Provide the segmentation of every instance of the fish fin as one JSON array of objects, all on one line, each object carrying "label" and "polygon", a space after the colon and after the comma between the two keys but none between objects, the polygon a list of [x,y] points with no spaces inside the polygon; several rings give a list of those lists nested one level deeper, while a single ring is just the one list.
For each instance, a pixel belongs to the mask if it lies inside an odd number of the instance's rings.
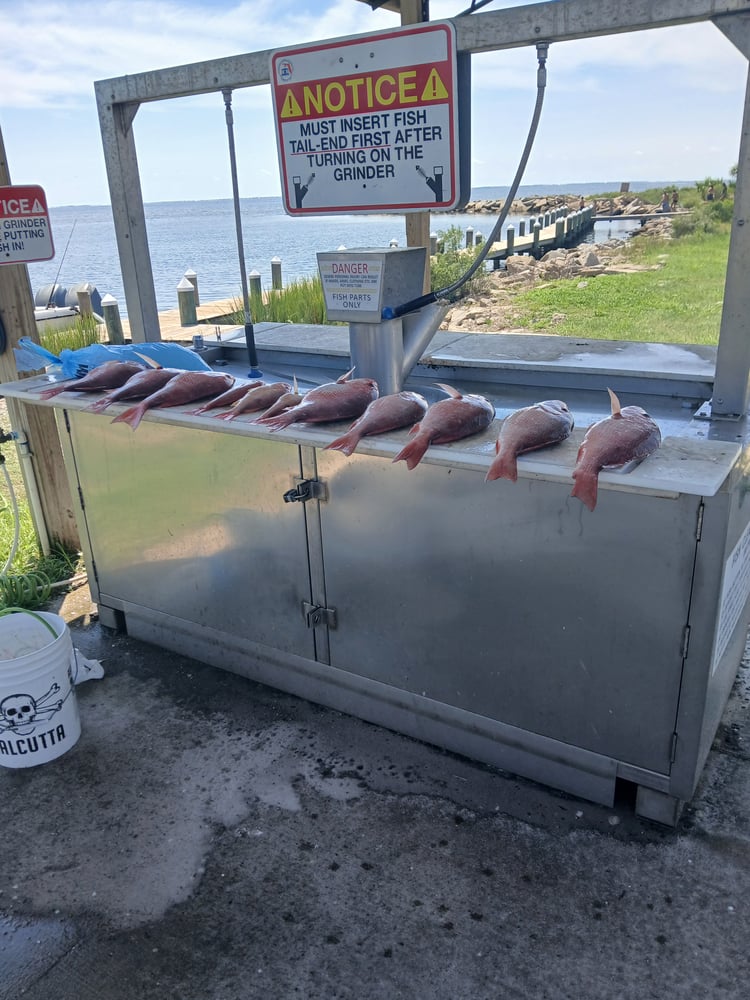
[{"label": "fish fin", "polygon": [[450,396],[458,399],[462,398],[462,393],[453,387],[449,385],[441,383],[435,383],[438,387],[442,389]]},{"label": "fish fin", "polygon": [[421,422],[416,422],[409,430],[409,435],[413,435],[419,432],[421,426]]},{"label": "fish fin", "polygon": [[109,406],[111,401],[106,397],[104,397],[95,401],[86,407],[85,410],[91,412],[102,412]]},{"label": "fish fin", "polygon": [[127,409],[113,419],[111,423],[123,422],[128,423],[134,431],[138,426],[146,410],[141,404]]},{"label": "fish fin", "polygon": [[64,385],[44,390],[39,394],[41,399],[48,399],[66,391],[75,391],[75,382],[71,382]]},{"label": "fish fin", "polygon": [[611,415],[614,417],[621,417],[621,407],[620,402],[616,394],[612,390],[608,388],[607,390],[609,394],[610,398],[611,406]]},{"label": "fish fin", "polygon": [[156,369],[160,369],[164,366],[154,359],[142,354],[141,354],[136,351],[135,353],[137,357],[141,359],[147,366]]},{"label": "fish fin", "polygon": [[299,394],[298,391],[298,383],[296,373],[293,377],[293,390],[294,394]]},{"label": "fish fin", "polygon": [[339,383],[343,383],[347,381],[353,374],[355,370],[355,366],[347,372],[336,380],[338,384]]},{"label": "fish fin", "polygon": [[598,474],[592,470],[580,469],[573,472],[574,485],[570,495],[581,500],[588,509],[594,511],[597,502],[598,488]]},{"label": "fish fin", "polygon": [[497,456],[491,464],[485,478],[485,482],[493,481],[502,478],[515,482],[518,480],[517,461],[517,457],[512,451],[506,451],[500,452],[499,446],[497,449]]},{"label": "fish fin", "polygon": [[406,444],[391,462],[405,461],[409,470],[413,470],[419,463],[428,449],[430,442],[427,436],[420,438],[416,438],[412,441]]},{"label": "fish fin", "polygon": [[255,422],[262,426],[266,427],[273,431],[285,428],[294,422],[294,417],[289,415],[291,411],[287,411],[272,417],[262,418]]},{"label": "fish fin", "polygon": [[347,456],[351,456],[359,442],[359,438],[349,432],[336,439],[327,445],[324,450],[338,450]]}]

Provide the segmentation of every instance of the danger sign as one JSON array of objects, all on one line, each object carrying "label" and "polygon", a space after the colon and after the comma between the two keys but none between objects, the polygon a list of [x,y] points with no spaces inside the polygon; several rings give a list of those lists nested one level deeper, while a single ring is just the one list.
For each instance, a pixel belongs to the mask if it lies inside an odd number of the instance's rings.
[{"label": "danger sign", "polygon": [[337,212],[408,211],[455,208],[460,198],[459,151],[456,105],[457,83],[455,30],[451,22],[434,22],[397,30],[274,52],[271,57],[271,76],[283,196],[287,213],[297,215]]},{"label": "danger sign", "polygon": [[55,256],[45,193],[39,185],[30,186],[0,186],[0,264],[21,263],[48,260]]}]

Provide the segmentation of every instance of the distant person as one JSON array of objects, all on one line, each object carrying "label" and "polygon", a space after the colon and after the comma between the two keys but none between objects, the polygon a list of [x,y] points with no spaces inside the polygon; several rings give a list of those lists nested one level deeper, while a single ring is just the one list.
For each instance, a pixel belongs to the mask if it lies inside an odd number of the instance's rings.
[{"label": "distant person", "polygon": [[706,201],[715,201],[715,192],[714,187],[711,183],[708,188],[706,192]]},{"label": "distant person", "polygon": [[579,204],[579,210],[583,210],[585,207],[585,200],[583,196],[581,196]]},{"label": "distant person", "polygon": [[679,196],[676,188],[673,192],[671,199],[671,211],[675,212],[678,210]]},{"label": "distant person", "polygon": [[728,192],[727,183],[723,181],[722,188],[720,195],[720,200],[725,200],[727,196]]},{"label": "distant person", "polygon": [[662,213],[668,213],[670,210],[670,203],[669,198],[667,192],[663,192],[660,208]]}]

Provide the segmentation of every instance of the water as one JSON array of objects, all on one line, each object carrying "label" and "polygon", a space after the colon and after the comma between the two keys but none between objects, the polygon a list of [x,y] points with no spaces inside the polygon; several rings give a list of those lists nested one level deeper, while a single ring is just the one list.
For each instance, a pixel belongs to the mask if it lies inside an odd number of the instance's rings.
[{"label": "water", "polygon": [[[233,201],[223,200],[154,203],[144,206],[158,309],[177,307],[177,286],[188,268],[197,272],[201,302],[241,297],[241,279],[239,271]],[[271,258],[280,257],[283,283],[317,274],[317,253],[346,247],[387,247],[393,239],[406,247],[404,215],[335,215],[297,218],[286,215],[279,197],[241,199],[241,208],[246,270],[259,272],[263,288],[271,288]],[[68,288],[88,281],[103,295],[109,293],[117,299],[123,316],[127,313],[110,206],[68,206],[49,209],[56,254],[52,260],[28,265],[33,292],[56,281]],[[431,232],[439,233],[455,226],[488,236],[496,222],[496,216],[468,214],[432,214]],[[601,241],[613,236],[624,237],[637,223],[597,223],[591,241]],[[506,189],[496,188],[475,191],[476,198],[499,198]],[[517,223],[518,219],[510,216],[505,225]]]}]

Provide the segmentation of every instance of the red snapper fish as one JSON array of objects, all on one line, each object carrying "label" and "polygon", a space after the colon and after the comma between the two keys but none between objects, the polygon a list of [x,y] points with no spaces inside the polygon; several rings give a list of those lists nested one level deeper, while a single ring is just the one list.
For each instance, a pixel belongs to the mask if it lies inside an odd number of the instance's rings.
[{"label": "red snapper fish", "polygon": [[592,512],[596,506],[598,489],[598,476],[601,469],[621,467],[631,461],[644,459],[654,452],[661,444],[661,434],[658,426],[642,407],[632,405],[621,408],[619,400],[615,393],[608,389],[611,402],[611,415],[595,423],[587,430],[579,449],[573,474],[574,484],[571,496],[578,497]]},{"label": "red snapper fish", "polygon": [[287,410],[301,402],[304,397],[298,390],[298,385],[296,376],[294,376],[292,391],[284,392],[268,409],[264,410],[260,417],[256,418],[253,422],[258,422],[266,418],[274,416]]},{"label": "red snapper fish", "polygon": [[275,416],[263,417],[257,423],[274,431],[298,422],[322,423],[358,417],[362,415],[369,404],[378,397],[378,387],[376,382],[371,378],[349,379],[355,369],[351,369],[335,382],[323,384],[308,391],[301,402],[282,413]]},{"label": "red snapper fish", "polygon": [[423,419],[412,428],[410,434],[415,436],[394,458],[393,463],[404,460],[411,471],[417,466],[431,444],[444,444],[470,436],[485,430],[491,423],[495,415],[494,406],[483,396],[476,394],[464,395],[451,386],[437,383],[451,397],[432,404]]},{"label": "red snapper fish", "polygon": [[126,410],[114,418],[112,423],[126,422],[135,430],[148,409],[170,407],[193,402],[226,390],[234,384],[234,376],[224,372],[192,371],[181,371],[175,375],[161,388],[144,399],[137,405]]},{"label": "red snapper fish", "polygon": [[422,395],[412,391],[403,391],[377,398],[371,402],[361,417],[350,426],[349,430],[326,446],[326,450],[338,450],[349,457],[354,452],[362,437],[383,433],[412,425],[424,416],[428,408],[428,403]]},{"label": "red snapper fish", "polygon": [[259,387],[263,385],[262,381],[258,380],[247,382],[243,382],[234,386],[225,392],[201,405],[196,409],[188,412],[193,415],[200,415],[211,410],[230,406],[239,400],[251,389]]},{"label": "red snapper fish", "polygon": [[40,394],[41,399],[48,399],[64,392],[89,392],[113,389],[121,386],[136,373],[144,370],[144,365],[138,362],[113,360],[105,362],[93,369],[86,375],[79,379],[70,381],[52,388],[43,390]]},{"label": "red snapper fish", "polygon": [[85,408],[88,412],[102,412],[115,402],[127,400],[142,399],[150,395],[160,389],[183,370],[179,369],[156,367],[142,370],[133,375],[121,386],[105,394],[101,399],[97,400]]},{"label": "red snapper fish", "polygon": [[560,400],[546,400],[514,411],[502,423],[496,445],[496,456],[490,465],[485,482],[503,478],[517,482],[517,455],[559,443],[569,437],[574,425],[574,419],[566,404]]},{"label": "red snapper fish", "polygon": [[265,410],[282,396],[291,390],[291,386],[286,381],[267,384],[261,384],[255,388],[251,388],[234,403],[228,412],[216,415],[216,419],[231,421],[241,414],[247,412],[256,412],[260,410]]}]

